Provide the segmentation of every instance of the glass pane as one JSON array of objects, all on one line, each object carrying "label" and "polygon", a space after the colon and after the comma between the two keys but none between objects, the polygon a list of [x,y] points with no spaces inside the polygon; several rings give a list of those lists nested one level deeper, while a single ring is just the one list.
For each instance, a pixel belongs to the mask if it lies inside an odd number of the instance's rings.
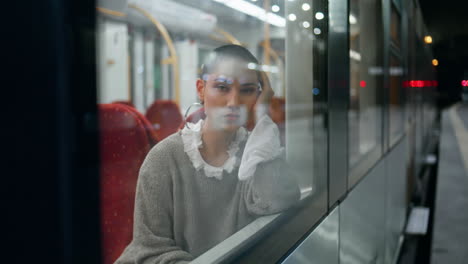
[{"label": "glass pane", "polygon": [[[137,262],[144,258],[157,262],[163,259],[170,262],[189,261],[201,256],[211,262],[218,251],[237,247],[238,238],[253,239],[268,225],[277,225],[276,232],[286,232],[275,218],[307,198],[326,197],[326,110],[314,116],[314,100],[321,102],[322,109],[326,95],[323,72],[314,70],[314,48],[324,54],[324,36],[326,27],[313,26],[312,1],[279,1],[161,0],[153,1],[133,0],[126,6],[113,1],[99,1],[98,12],[98,102],[100,114],[101,176],[101,225],[104,262]],[[325,153],[320,162],[314,161],[314,153]],[[314,149],[314,140],[319,142],[320,149]],[[320,171],[320,177],[315,177],[314,171]]]},{"label": "glass pane", "polygon": [[400,15],[394,5],[392,3],[391,14],[391,27],[390,29],[391,37],[393,44],[397,46],[398,47],[400,47],[401,39],[401,19]]},{"label": "glass pane", "polygon": [[381,41],[380,6],[377,2],[368,0],[351,0],[349,20],[350,24],[350,100],[349,123],[349,138],[350,168],[356,166],[368,154],[380,145],[381,123],[381,110],[378,104],[378,90],[382,88],[382,73],[383,73],[381,61]]},{"label": "glass pane", "polygon": [[404,123],[404,108],[403,101],[402,80],[402,76],[403,72],[400,61],[396,56],[392,55],[390,57],[390,88],[389,95],[390,135],[390,144],[393,144],[399,137],[403,133]]}]

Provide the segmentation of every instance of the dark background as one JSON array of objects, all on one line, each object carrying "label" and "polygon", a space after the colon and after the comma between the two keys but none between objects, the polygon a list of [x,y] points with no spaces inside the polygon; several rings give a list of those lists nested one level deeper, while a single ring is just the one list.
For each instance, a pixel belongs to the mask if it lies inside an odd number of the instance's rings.
[{"label": "dark background", "polygon": [[455,102],[460,100],[461,84],[461,80],[468,79],[468,48],[468,1],[464,0],[419,0],[423,15],[423,17],[429,33],[433,39],[432,48],[434,56],[439,62],[437,69],[439,85],[439,106],[445,107]]}]

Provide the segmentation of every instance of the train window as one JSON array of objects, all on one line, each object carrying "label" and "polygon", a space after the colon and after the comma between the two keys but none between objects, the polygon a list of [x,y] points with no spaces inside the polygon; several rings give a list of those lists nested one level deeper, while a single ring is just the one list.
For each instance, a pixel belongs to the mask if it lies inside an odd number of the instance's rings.
[{"label": "train window", "polygon": [[362,0],[352,0],[350,3],[350,12],[349,16],[350,30],[350,96],[349,119],[349,162],[351,170],[351,177],[357,173],[362,174],[362,170],[368,169],[380,154],[382,124],[381,111],[381,107],[378,100],[379,96],[379,92],[382,88],[382,77],[383,73],[381,53],[382,33],[380,12],[380,4],[374,1]]},{"label": "train window", "polygon": [[399,138],[402,135],[404,126],[404,109],[402,85],[402,77],[403,71],[401,65],[400,59],[392,53],[390,59],[390,79],[389,102],[389,113],[390,145],[393,145]]},{"label": "train window", "polygon": [[[285,216],[293,214],[296,205],[315,200],[315,208],[319,208],[314,197],[322,197],[326,209],[326,110],[323,101],[326,97],[324,72],[314,69],[319,57],[313,58],[313,52],[325,52],[326,25],[313,22],[312,1],[232,1],[210,0],[106,1],[98,1],[98,101],[100,117],[101,183],[101,225],[104,263],[133,263],[145,259],[170,262],[189,261],[214,261],[221,251],[231,253],[250,240],[258,241],[273,224],[279,233]],[[322,99],[320,116],[314,115],[315,96]],[[308,219],[306,231],[315,224]],[[365,105],[372,109],[375,102]],[[317,140],[320,149],[313,148]],[[324,156],[315,157],[318,152]]]}]

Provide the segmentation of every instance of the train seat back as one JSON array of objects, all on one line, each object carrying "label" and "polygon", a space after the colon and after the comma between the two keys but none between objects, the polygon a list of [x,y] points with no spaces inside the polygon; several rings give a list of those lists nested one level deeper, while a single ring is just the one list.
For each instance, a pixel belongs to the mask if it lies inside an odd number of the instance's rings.
[{"label": "train seat back", "polygon": [[126,100],[118,100],[111,103],[114,104],[122,104],[135,108],[134,104],[130,101]]},{"label": "train seat back", "polygon": [[132,239],[134,205],[136,185],[140,167],[147,153],[157,141],[156,136],[149,121],[134,108],[121,104],[100,104],[99,109],[100,141],[100,156],[101,160],[100,175],[101,192],[100,196],[101,206],[101,221],[103,264],[111,264],[117,259]]},{"label": "train seat back", "polygon": [[285,103],[285,99],[283,98],[277,97],[273,97],[270,104],[269,109],[270,116],[273,121],[277,124],[280,132],[281,142],[283,146],[285,143],[285,122],[286,118]]},{"label": "train seat back", "polygon": [[183,129],[186,123],[196,123],[201,119],[205,119],[206,117],[205,110],[204,112],[204,107],[202,107],[191,114],[184,120],[183,121],[180,126],[180,129]]},{"label": "train seat back", "polygon": [[157,100],[146,110],[146,117],[150,122],[152,124],[155,131],[158,139],[162,140],[168,136],[178,131],[179,127],[183,123],[183,119],[178,106],[175,102],[168,100]]}]

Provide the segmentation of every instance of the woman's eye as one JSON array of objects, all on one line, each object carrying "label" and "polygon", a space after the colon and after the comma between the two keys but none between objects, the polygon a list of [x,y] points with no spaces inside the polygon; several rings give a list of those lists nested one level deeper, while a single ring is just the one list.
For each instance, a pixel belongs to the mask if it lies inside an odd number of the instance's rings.
[{"label": "woman's eye", "polygon": [[228,91],[229,89],[229,87],[225,85],[220,84],[215,87],[221,91]]},{"label": "woman's eye", "polygon": [[246,94],[247,95],[253,94],[255,91],[255,89],[253,88],[241,88],[241,90],[240,90],[242,94]]}]

